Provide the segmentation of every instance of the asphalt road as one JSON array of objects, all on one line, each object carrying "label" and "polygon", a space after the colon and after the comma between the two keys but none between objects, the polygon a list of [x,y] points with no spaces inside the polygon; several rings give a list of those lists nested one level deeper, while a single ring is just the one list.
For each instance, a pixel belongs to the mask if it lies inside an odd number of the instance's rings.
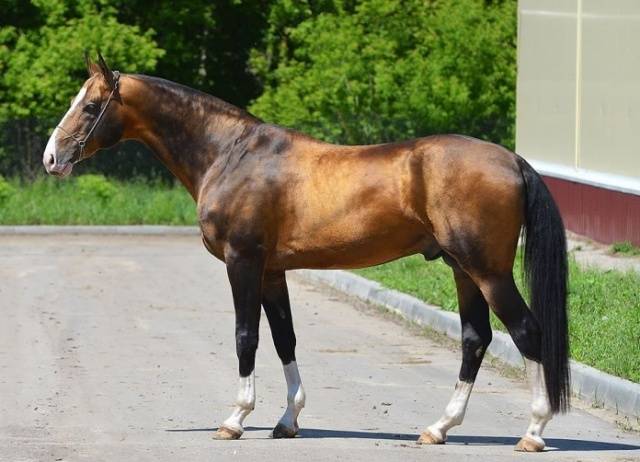
[{"label": "asphalt road", "polygon": [[577,409],[550,422],[545,435],[549,450],[542,454],[513,453],[513,448],[528,422],[529,395],[522,381],[505,378],[490,368],[482,368],[463,426],[453,429],[445,446],[419,446],[414,442],[422,429],[439,417],[451,394],[459,365],[458,352],[410,331],[327,290],[292,278],[290,286],[298,343],[298,362],[307,394],[307,406],[300,417],[301,433],[295,440],[271,440],[268,433],[283,412],[286,402],[284,378],[263,317],[256,373],[257,403],[255,412],[246,419],[247,431],[240,441],[215,441],[211,437],[215,428],[230,412],[237,384],[232,303],[224,267],[205,252],[197,237],[101,236],[0,236],[0,461],[202,461],[233,460],[290,461],[343,460],[347,461],[474,460],[640,460],[640,434],[624,432],[600,413]]}]

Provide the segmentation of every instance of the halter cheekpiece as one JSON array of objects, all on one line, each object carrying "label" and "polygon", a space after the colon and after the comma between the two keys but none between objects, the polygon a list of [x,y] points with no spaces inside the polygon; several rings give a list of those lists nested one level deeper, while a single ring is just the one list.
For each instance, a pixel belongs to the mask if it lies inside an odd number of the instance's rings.
[{"label": "halter cheekpiece", "polygon": [[114,98],[118,92],[120,75],[119,71],[113,71],[113,87],[107,100],[90,129],[82,139],[75,133],[70,133],[60,125],[56,126],[67,135],[66,138],[71,138],[79,147],[79,153],[77,159],[71,162],[75,164],[84,159],[84,149],[87,142],[101,121],[110,103]]}]

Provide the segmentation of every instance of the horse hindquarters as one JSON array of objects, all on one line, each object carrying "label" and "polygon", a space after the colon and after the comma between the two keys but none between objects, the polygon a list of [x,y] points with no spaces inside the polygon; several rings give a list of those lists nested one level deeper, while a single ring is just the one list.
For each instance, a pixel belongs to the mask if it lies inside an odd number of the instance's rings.
[{"label": "horse hindquarters", "polygon": [[[569,386],[568,375],[568,342],[566,308],[566,284],[567,270],[564,228],[558,210],[540,176],[523,160],[513,155],[495,155],[490,146],[485,151],[484,163],[480,160],[476,163],[463,159],[454,169],[460,177],[454,182],[442,182],[432,194],[438,201],[430,204],[434,212],[430,214],[438,242],[448,256],[458,264],[477,286],[485,299],[506,327],[524,358],[533,396],[531,421],[527,432],[516,448],[525,451],[541,451],[545,446],[540,434],[554,413],[564,411],[568,405]],[[523,224],[525,229],[525,269],[532,299],[532,310],[528,308],[514,282],[512,272],[519,231]],[[466,403],[470,387],[454,393],[454,398]],[[464,302],[460,299],[461,315]]]}]

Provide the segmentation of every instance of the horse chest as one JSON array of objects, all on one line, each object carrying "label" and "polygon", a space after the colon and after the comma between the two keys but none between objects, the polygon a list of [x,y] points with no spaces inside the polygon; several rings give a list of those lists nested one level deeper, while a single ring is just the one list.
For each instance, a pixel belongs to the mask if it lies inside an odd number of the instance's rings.
[{"label": "horse chest", "polygon": [[220,214],[213,211],[206,212],[206,218],[200,220],[200,226],[202,234],[203,243],[209,252],[219,259],[224,261],[224,250],[227,242],[225,226],[225,221]]}]

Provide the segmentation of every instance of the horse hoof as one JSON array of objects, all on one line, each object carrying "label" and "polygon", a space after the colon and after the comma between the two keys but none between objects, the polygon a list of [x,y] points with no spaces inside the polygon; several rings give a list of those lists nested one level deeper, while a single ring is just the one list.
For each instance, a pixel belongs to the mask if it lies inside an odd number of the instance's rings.
[{"label": "horse hoof", "polygon": [[425,430],[420,436],[418,440],[417,441],[418,444],[426,444],[430,445],[439,444],[444,444],[444,439],[436,437],[435,435],[428,430]]},{"label": "horse hoof", "polygon": [[278,423],[275,427],[272,432],[271,437],[275,439],[289,438],[293,438],[297,435],[298,431],[290,428],[280,423]]},{"label": "horse hoof", "polygon": [[535,440],[529,437],[525,436],[518,442],[515,448],[515,451],[524,452],[542,452],[545,446],[544,443]]},{"label": "horse hoof", "polygon": [[226,427],[222,426],[214,433],[213,438],[219,440],[236,440],[240,438],[243,432]]}]

